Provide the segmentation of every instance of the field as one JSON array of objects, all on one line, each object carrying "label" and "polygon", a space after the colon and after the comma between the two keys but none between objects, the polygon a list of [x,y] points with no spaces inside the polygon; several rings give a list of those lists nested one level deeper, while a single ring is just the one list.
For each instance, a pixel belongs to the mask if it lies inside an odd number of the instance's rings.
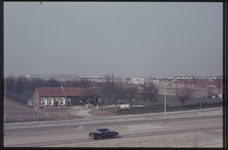
[{"label": "field", "polygon": [[[192,98],[187,101],[186,101],[184,105],[186,106],[187,105],[197,104],[204,103],[213,103],[222,102],[222,99],[217,98],[213,99],[215,98],[202,98],[194,97]],[[163,94],[158,94],[157,99],[158,100],[156,100],[151,103],[143,103],[139,101],[137,101],[133,102],[133,105],[139,105],[150,106],[159,107],[159,106],[163,107],[164,105],[164,100],[165,98]],[[176,96],[172,95],[166,95],[166,105],[167,107],[172,106],[181,106],[181,102],[178,100]],[[129,102],[127,100],[122,100],[127,103]]]},{"label": "field", "polygon": [[76,116],[68,112],[67,110],[71,109],[69,108],[53,108],[45,109],[45,108],[41,110],[29,107],[26,107],[7,99],[5,100],[5,104],[6,110],[5,108],[6,119],[6,123],[18,122],[33,121],[53,120],[63,120],[76,119],[83,118],[80,116]]}]

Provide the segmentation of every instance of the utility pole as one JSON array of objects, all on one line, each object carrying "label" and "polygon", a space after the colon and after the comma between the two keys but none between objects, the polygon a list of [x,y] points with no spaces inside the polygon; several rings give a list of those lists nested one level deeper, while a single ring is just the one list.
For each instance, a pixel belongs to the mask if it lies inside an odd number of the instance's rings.
[{"label": "utility pole", "polygon": [[166,124],[166,83],[168,79],[165,81],[161,78],[164,82],[165,84],[165,88],[164,101],[164,121]]},{"label": "utility pole", "polygon": [[14,91],[13,96],[15,96],[15,81],[14,84]]},{"label": "utility pole", "polygon": [[4,105],[4,137],[5,135],[5,122],[6,118],[5,113],[5,105],[6,93],[6,78],[5,81],[5,92]]}]

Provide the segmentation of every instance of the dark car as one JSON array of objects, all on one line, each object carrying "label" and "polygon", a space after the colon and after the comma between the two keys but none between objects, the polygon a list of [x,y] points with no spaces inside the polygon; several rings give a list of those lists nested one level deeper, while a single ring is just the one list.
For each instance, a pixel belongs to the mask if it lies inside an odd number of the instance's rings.
[{"label": "dark car", "polygon": [[115,131],[110,131],[109,129],[105,128],[100,128],[102,129],[98,129],[94,132],[90,132],[89,135],[91,138],[96,139],[104,138],[111,137],[118,137],[116,136],[120,133]]}]

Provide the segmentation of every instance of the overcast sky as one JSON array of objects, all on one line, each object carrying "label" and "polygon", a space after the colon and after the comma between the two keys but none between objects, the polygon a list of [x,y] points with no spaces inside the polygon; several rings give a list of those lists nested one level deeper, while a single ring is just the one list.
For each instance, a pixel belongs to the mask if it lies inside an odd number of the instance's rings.
[{"label": "overcast sky", "polygon": [[102,75],[113,74],[117,77],[148,77],[152,75],[155,77],[166,77],[178,75],[183,76],[191,75],[198,76],[208,76],[213,72],[212,76],[222,75],[222,59],[223,51],[222,46],[223,34],[223,27],[222,17],[223,3],[195,3],[133,2],[42,2],[42,6],[39,2],[4,2],[4,76],[12,73],[16,75],[37,74],[65,74],[88,75]]}]

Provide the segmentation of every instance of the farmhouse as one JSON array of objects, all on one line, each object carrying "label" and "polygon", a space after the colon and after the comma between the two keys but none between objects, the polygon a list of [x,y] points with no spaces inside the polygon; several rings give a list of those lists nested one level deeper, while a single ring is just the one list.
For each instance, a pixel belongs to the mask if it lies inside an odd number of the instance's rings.
[{"label": "farmhouse", "polygon": [[[83,96],[85,92],[85,88],[64,87],[63,87],[39,87],[35,89],[33,96],[33,107],[37,107],[35,108],[42,107],[69,107],[73,105],[84,105],[86,102],[87,98]],[[91,102],[95,101],[94,100],[94,93],[92,89],[89,89],[90,101]]]}]

